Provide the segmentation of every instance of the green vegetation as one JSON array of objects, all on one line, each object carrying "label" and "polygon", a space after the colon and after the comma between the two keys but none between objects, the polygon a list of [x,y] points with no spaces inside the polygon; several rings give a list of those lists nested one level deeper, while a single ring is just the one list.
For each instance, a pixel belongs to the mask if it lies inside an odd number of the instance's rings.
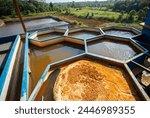
[{"label": "green vegetation", "polygon": [[[86,7],[86,8],[79,9],[71,8],[68,10],[61,13],[73,15],[78,17],[80,18],[84,18],[88,19],[95,18],[102,20],[114,21],[118,21],[117,20],[121,14],[122,13],[117,12],[107,11],[103,11],[99,9],[95,9],[89,8]],[[124,14],[124,18],[125,16],[126,15],[128,14]]]},{"label": "green vegetation", "polygon": [[[24,16],[30,16],[56,14],[60,14],[68,16],[71,16],[83,19],[92,19],[106,21],[111,22],[115,24],[134,24],[134,25],[144,21],[148,10],[150,6],[150,1],[148,0],[113,0],[101,1],[81,2],[77,2],[57,3],[50,3],[38,2],[35,0],[17,0],[22,14]],[[3,18],[16,17],[16,16],[12,0],[0,0],[0,17]],[[75,21],[75,24],[82,25],[84,24],[80,21],[79,23]]]},{"label": "green vegetation", "polygon": [[[47,4],[47,3],[35,1],[32,0],[31,2],[30,0],[28,1],[17,0],[18,4],[19,4],[20,10],[23,15],[27,15],[31,13],[35,13],[46,12],[55,11],[55,10],[52,3]],[[12,0],[0,0],[0,17],[9,16],[11,17],[15,17],[16,16],[14,6]]]},{"label": "green vegetation", "polygon": [[150,5],[150,1],[148,0],[129,0],[131,1],[127,0],[122,0],[124,1],[119,1],[114,4],[112,11],[116,12],[127,13],[128,13],[128,21],[132,22],[143,21],[144,21],[146,17],[147,11],[148,10]]},{"label": "green vegetation", "polygon": [[108,1],[98,2],[99,1],[91,2],[82,2],[79,4],[80,3],[71,2],[73,3],[56,4],[62,9],[61,11],[67,15],[74,15],[78,17],[85,18],[96,18],[100,19],[105,20],[116,22],[131,23],[138,22],[142,22],[144,21],[146,17],[147,11],[148,10],[150,5],[150,1],[144,0],[107,0]]}]

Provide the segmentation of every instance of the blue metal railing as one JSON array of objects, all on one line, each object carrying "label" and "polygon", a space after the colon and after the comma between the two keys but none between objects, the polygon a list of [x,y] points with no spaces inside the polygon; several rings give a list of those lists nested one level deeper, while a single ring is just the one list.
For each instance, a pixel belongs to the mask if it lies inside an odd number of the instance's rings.
[{"label": "blue metal railing", "polygon": [[29,86],[28,88],[29,84],[29,75],[28,71],[29,73],[28,66],[28,44],[29,46],[28,42],[29,38],[28,40],[28,33],[26,33],[25,46],[24,62],[23,73],[22,83],[21,90],[21,95],[20,100],[24,100],[24,101],[28,100]]}]

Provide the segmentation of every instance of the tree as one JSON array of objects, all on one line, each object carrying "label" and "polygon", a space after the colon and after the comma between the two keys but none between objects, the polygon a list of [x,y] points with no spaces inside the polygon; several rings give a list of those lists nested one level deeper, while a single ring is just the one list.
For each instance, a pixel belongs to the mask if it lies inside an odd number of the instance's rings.
[{"label": "tree", "polygon": [[143,17],[144,12],[141,8],[138,12],[138,20],[144,21],[142,20],[144,20],[144,15]]},{"label": "tree", "polygon": [[130,23],[134,22],[134,18],[136,14],[136,11],[135,10],[131,10],[129,14],[128,15],[128,22]]},{"label": "tree", "polygon": [[129,15],[134,16],[136,15],[136,11],[135,10],[131,10],[129,14]]},{"label": "tree", "polygon": [[94,13],[92,11],[91,17],[94,17]]},{"label": "tree", "polygon": [[73,8],[75,8],[75,1],[72,1],[71,6]]},{"label": "tree", "polygon": [[90,13],[88,12],[85,17],[85,18],[89,18]]},{"label": "tree", "polygon": [[52,9],[53,7],[53,3],[51,2],[50,1],[49,5]]},{"label": "tree", "polygon": [[13,5],[11,0],[0,0],[0,17],[3,16],[11,15],[12,11],[14,10]]},{"label": "tree", "polygon": [[68,15],[71,13],[70,9],[66,9],[66,10],[65,14]]},{"label": "tree", "polygon": [[122,21],[123,15],[123,11],[118,17],[117,21],[120,22]]}]

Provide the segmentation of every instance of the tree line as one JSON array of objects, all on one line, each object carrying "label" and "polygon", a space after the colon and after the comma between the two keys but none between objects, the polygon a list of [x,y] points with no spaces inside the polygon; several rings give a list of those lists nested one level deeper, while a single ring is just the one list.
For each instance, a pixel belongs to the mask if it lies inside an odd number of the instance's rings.
[{"label": "tree line", "polygon": [[[31,13],[33,13],[46,12],[55,10],[52,3],[47,4],[49,3],[47,3],[35,1],[31,0],[30,2],[30,0],[28,1],[17,0],[18,4],[19,4],[20,10],[23,15],[27,15]],[[10,16],[14,17],[16,15],[15,12],[14,6],[12,0],[0,0],[0,17],[5,16]]]},{"label": "tree line", "polygon": [[[115,3],[113,6],[112,11],[119,12],[121,12],[121,15],[119,17],[119,21],[126,21],[131,22],[144,21],[146,17],[147,13],[147,11],[150,7],[150,1],[148,0],[125,0],[116,2]],[[126,18],[123,18],[123,16],[125,13],[128,14]]]},{"label": "tree line", "polygon": [[[110,20],[118,22],[133,22],[144,21],[148,10],[150,6],[150,0],[116,0],[98,1],[80,2],[75,2],[75,1],[64,3],[49,3],[39,2],[35,0],[17,0],[18,3],[22,14],[25,15],[29,15],[27,14],[33,13],[46,12],[55,11],[59,13],[65,13],[66,15],[70,15],[72,14],[70,10],[70,8],[75,8],[76,10],[80,10],[83,8],[88,7],[92,9],[95,8],[98,10],[110,11],[119,12],[120,14],[118,18],[116,19],[107,19]],[[5,16],[15,17],[16,16],[14,6],[12,2],[12,0],[0,0],[0,17]],[[92,15],[88,14],[84,17],[86,18],[92,18],[94,15],[94,13],[90,14]]]},{"label": "tree line", "polygon": [[[58,3],[54,5],[59,6],[58,8],[60,8],[59,11],[64,13],[64,10],[66,15],[73,15],[70,10],[69,8],[73,8],[77,10],[81,10],[83,8],[87,7],[91,9],[95,9],[103,11],[108,11],[119,12],[120,14],[118,18],[105,18],[107,20],[118,22],[122,22],[129,23],[145,21],[146,15],[147,15],[147,11],[150,7],[150,0],[109,0],[105,1],[96,1],[78,2],[74,2],[74,1],[66,3]],[[93,12],[91,15],[88,13],[87,14],[84,18],[92,18],[93,16]],[[100,18],[103,19],[105,19],[104,18]]]}]

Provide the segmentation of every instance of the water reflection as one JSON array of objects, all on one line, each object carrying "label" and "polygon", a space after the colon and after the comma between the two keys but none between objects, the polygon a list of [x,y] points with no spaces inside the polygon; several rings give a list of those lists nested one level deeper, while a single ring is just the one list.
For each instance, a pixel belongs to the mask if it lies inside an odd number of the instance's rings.
[{"label": "water reflection", "polygon": [[54,32],[47,34],[39,35],[33,39],[36,40],[44,40],[48,39],[57,38],[64,35],[62,34],[64,33],[55,32]]},{"label": "water reflection", "polygon": [[[17,35],[15,34],[20,34],[24,33],[24,31],[20,22],[16,22],[14,23],[7,23],[5,26],[1,27],[0,28],[0,37],[6,36]],[[58,22],[57,20],[50,18],[44,18],[40,19],[36,19],[27,21],[25,21],[25,23],[27,29],[31,29],[35,27],[38,28],[43,25],[47,24],[46,25],[47,28],[48,26],[48,24]],[[38,25],[39,27],[37,27]]]},{"label": "water reflection", "polygon": [[136,35],[136,34],[133,33],[128,31],[114,30],[109,30],[105,31],[106,34],[115,36],[119,36],[126,37],[130,38]]},{"label": "water reflection", "polygon": [[101,55],[112,58],[119,60],[125,61],[126,60],[133,57],[134,56],[138,53],[137,50],[133,49],[130,45],[122,42],[119,42],[111,41],[107,39],[100,41],[94,41],[89,43],[88,46],[88,51],[96,54]]},{"label": "water reflection", "polygon": [[42,74],[46,68],[48,64],[61,60],[67,58],[74,56],[78,54],[80,54],[84,52],[84,47],[83,49],[82,45],[74,44],[73,43],[63,42],[64,43],[60,43],[53,45],[41,48],[33,46],[34,45],[30,45],[30,68],[31,68],[32,88],[31,87],[32,91],[40,78]]},{"label": "water reflection", "polygon": [[97,32],[85,31],[81,31],[77,32],[71,33],[68,35],[76,38],[85,39],[87,39],[92,38],[98,35],[99,35],[101,34]]}]

